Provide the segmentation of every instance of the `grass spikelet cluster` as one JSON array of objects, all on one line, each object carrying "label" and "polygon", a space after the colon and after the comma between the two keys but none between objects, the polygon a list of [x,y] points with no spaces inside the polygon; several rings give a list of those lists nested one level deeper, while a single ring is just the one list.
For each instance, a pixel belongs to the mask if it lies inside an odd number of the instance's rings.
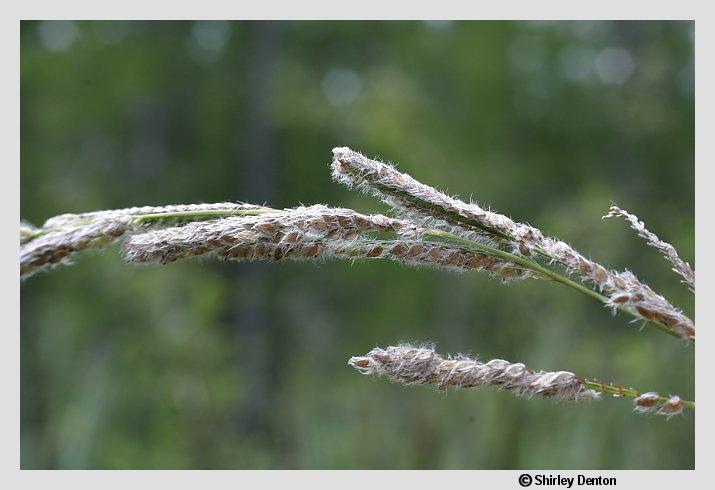
[{"label": "grass spikelet cluster", "polygon": [[407,385],[425,384],[433,386],[437,389],[491,387],[510,391],[519,396],[530,398],[536,396],[561,400],[575,401],[599,399],[605,396],[633,399],[634,411],[641,413],[651,413],[664,415],[668,418],[682,413],[684,408],[694,409],[694,402],[684,401],[677,396],[663,397],[654,392],[640,393],[632,389],[585,379],[567,371],[532,371],[521,363],[513,363],[500,359],[494,359],[484,363],[466,356],[442,357],[431,346],[419,347],[408,344],[402,344],[384,349],[377,347],[363,356],[350,357],[348,364],[363,374],[383,376],[392,381]]},{"label": "grass spikelet cluster", "polygon": [[664,415],[668,418],[681,414],[684,408],[692,403],[681,400],[679,396],[661,397],[657,392],[647,392],[635,398],[633,402],[635,411],[641,413],[651,413]]},{"label": "grass spikelet cluster", "polygon": [[385,348],[375,348],[364,356],[353,357],[347,362],[364,375],[376,374],[407,385],[418,384],[432,384],[438,389],[459,388],[493,387],[511,391],[520,396],[528,397],[539,396],[565,400],[578,400],[599,398],[600,394],[596,391],[588,388],[572,373],[564,371],[551,372],[539,371],[532,371],[523,364],[494,359],[485,363],[460,355],[453,358],[443,358],[431,348],[404,344]]},{"label": "grass spikelet cluster", "polygon": [[252,246],[260,243],[288,248],[301,242],[323,240],[354,240],[366,233],[394,233],[404,238],[415,237],[419,232],[419,227],[408,221],[391,218],[381,215],[364,215],[351,210],[317,205],[308,207],[301,207],[255,216],[233,217],[207,221],[194,222],[181,226],[164,228],[131,236],[125,245],[125,258],[130,262],[150,262],[155,261],[166,263],[182,258],[212,253],[225,258],[239,258],[231,250],[236,247]]}]

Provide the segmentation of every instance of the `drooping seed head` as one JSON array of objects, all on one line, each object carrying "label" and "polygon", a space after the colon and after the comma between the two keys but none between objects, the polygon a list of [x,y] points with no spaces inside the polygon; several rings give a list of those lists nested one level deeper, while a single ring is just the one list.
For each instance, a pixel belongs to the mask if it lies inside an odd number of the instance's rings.
[{"label": "drooping seed head", "polygon": [[[535,254],[541,255],[565,267],[567,271],[577,274],[582,282],[592,285],[610,299],[608,305],[615,309],[622,308],[646,320],[655,320],[665,325],[682,338],[694,341],[695,335],[694,322],[628,271],[621,273],[611,271],[582,255],[569,245],[555,238],[547,237],[535,227],[516,222],[504,215],[486,210],[474,203],[467,203],[445,194],[398,171],[391,165],[371,159],[346,147],[333,148],[332,172],[334,180],[351,187],[356,187],[379,198],[397,210],[410,216],[414,219],[469,239],[486,236],[499,241],[512,243],[514,254],[530,257]],[[675,267],[683,269],[684,278],[690,277],[685,266],[674,260]],[[656,245],[673,257],[673,252],[658,240]],[[626,292],[630,300],[622,302],[612,301],[614,296],[624,300]],[[655,240],[651,236],[650,241],[656,246]]]}]

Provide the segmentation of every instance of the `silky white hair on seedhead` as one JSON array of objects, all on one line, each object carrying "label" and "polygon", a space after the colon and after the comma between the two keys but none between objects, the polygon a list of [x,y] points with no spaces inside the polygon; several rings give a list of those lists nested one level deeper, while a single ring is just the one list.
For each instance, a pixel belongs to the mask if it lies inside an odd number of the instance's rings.
[{"label": "silky white hair on seedhead", "polygon": [[[333,179],[349,187],[355,187],[382,200],[399,212],[405,213],[419,220],[435,220],[435,226],[470,239],[475,235],[484,236],[497,240],[505,240],[513,246],[513,252],[528,257],[542,255],[564,267],[570,273],[577,274],[581,280],[594,286],[609,298],[608,305],[615,309],[623,308],[645,320],[655,320],[660,322],[681,338],[693,341],[695,337],[695,327],[692,320],[639,280],[630,271],[620,272],[612,271],[585,257],[568,244],[556,238],[547,237],[537,228],[515,221],[504,215],[484,209],[475,203],[466,203],[418,181],[407,174],[399,172],[392,165],[371,159],[346,147],[333,148],[333,159],[331,165]],[[613,301],[617,296],[622,302]]]},{"label": "silky white hair on seedhead", "polygon": [[674,416],[682,413],[684,407],[684,403],[679,396],[671,395],[667,398],[662,397],[656,392],[649,392],[639,395],[633,402],[635,411],[641,413],[651,413],[665,415],[668,419]]},{"label": "silky white hair on seedhead", "polygon": [[512,363],[499,359],[494,359],[484,363],[461,355],[454,358],[443,358],[432,348],[403,344],[385,348],[376,348],[364,355],[351,358],[347,363],[363,374],[369,375],[376,374],[407,385],[418,384],[434,384],[439,390],[452,387],[467,388],[490,386],[511,391],[520,396],[528,397],[541,396],[574,401],[601,398],[599,393],[584,386],[583,382],[572,373],[566,371],[548,372],[533,372],[520,363]]},{"label": "silky white hair on seedhead", "polygon": [[658,236],[648,230],[643,222],[637,216],[626,211],[613,204],[609,209],[609,213],[601,218],[604,219],[615,217],[619,217],[623,218],[630,223],[631,228],[636,231],[639,236],[645,239],[648,244],[663,253],[665,259],[669,261],[672,266],[672,270],[681,276],[683,280],[690,288],[694,293],[695,287],[695,274],[689,264],[680,258],[675,248],[670,244],[661,240]]}]

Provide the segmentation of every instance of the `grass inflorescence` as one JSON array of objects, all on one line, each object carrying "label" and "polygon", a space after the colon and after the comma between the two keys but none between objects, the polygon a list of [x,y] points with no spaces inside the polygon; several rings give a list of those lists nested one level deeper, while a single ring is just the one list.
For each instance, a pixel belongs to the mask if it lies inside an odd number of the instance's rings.
[{"label": "grass inflorescence", "polygon": [[[344,147],[334,149],[331,167],[334,180],[379,198],[391,207],[394,216],[361,214],[355,210],[318,205],[281,209],[244,203],[228,203],[150,206],[75,214],[62,214],[49,219],[40,227],[20,222],[20,274],[22,279],[60,264],[69,264],[77,255],[121,241],[124,260],[132,264],[167,263],[194,257],[211,257],[233,261],[260,261],[390,260],[413,266],[427,266],[453,271],[483,271],[502,282],[530,278],[559,283],[602,303],[611,310],[624,312],[666,334],[695,343],[695,322],[628,271],[614,271],[579,253],[570,245],[533,227],[482,207],[445,194],[381,162]],[[533,372],[522,365],[499,360],[482,363],[466,357],[442,358],[430,348],[402,345],[385,349],[376,348],[365,356],[351,358],[350,364],[362,373],[383,375],[406,384],[433,384],[439,388],[493,386],[528,397],[539,396],[570,400],[595,399],[605,395],[632,399],[637,412],[662,414],[669,417],[695,407],[693,402],[587,379],[565,372]],[[680,259],[674,247],[658,238],[635,216],[613,205],[607,217],[623,216],[647,243],[661,251],[694,293],[695,275],[690,265]]]}]

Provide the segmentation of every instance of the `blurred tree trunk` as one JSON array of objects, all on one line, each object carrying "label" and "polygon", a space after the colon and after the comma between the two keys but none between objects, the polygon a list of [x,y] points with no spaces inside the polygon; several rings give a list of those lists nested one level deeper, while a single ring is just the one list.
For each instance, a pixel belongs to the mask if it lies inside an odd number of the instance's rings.
[{"label": "blurred tree trunk", "polygon": [[[275,320],[274,308],[271,302],[276,284],[276,270],[263,264],[245,263],[236,268],[234,310],[231,324],[235,326],[236,351],[241,358],[236,360],[240,378],[246,380],[247,397],[245,402],[238,404],[234,422],[240,435],[255,437],[261,445],[273,445],[279,443],[280,435],[275,432],[274,419],[276,400],[282,381],[277,372],[276,361],[287,344],[280,325]],[[236,157],[236,167],[239,171],[237,196],[242,200],[258,204],[267,203],[276,204],[276,176],[279,170],[278,143],[270,118],[269,105],[272,92],[270,73],[276,58],[280,24],[275,22],[250,22],[248,26],[248,46],[241,52],[248,56],[248,82],[244,105],[246,109]],[[272,451],[280,451],[280,447],[270,447]]]}]

